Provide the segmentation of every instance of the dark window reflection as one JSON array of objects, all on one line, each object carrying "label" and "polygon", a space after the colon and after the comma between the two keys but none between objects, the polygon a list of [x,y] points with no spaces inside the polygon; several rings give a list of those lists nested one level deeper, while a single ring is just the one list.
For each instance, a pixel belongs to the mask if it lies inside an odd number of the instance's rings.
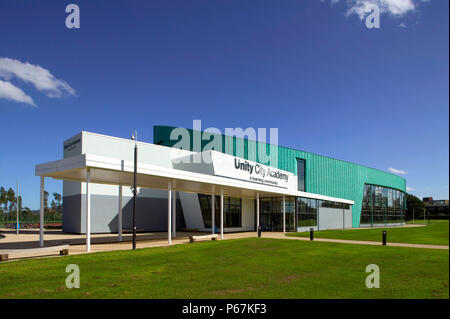
[{"label": "dark window reflection", "polygon": [[394,189],[375,185],[365,184],[364,189],[360,226],[371,226],[379,224],[395,224],[404,223],[405,201],[405,194],[401,191]]}]

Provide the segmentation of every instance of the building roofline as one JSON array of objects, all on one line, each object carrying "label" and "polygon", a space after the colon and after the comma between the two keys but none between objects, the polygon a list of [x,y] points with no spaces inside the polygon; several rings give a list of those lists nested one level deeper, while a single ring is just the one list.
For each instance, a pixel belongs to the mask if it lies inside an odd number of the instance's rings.
[{"label": "building roofline", "polygon": [[[279,147],[290,150],[303,152],[311,154],[317,156],[325,158],[343,162],[375,170],[382,172],[386,174],[392,175],[402,179],[406,182],[406,179],[403,177],[383,170],[367,166],[367,165],[360,164],[346,160],[343,160],[324,155],[319,154],[306,151],[302,150],[295,149],[291,147],[276,145],[278,147]],[[176,128],[176,127],[164,125],[154,125],[153,128],[160,127],[172,128]],[[224,136],[233,137],[225,134],[221,134]],[[268,143],[264,143],[273,146],[275,146],[275,145]],[[191,131],[195,130],[191,129],[185,128]],[[251,140],[250,138],[251,141],[257,142],[259,141]],[[204,131],[199,131],[202,132]],[[154,139],[154,134],[153,137]]]},{"label": "building roofline", "polygon": [[[374,170],[400,178],[406,182],[406,179],[398,175],[379,169],[370,167],[366,165],[359,164],[354,162],[339,159],[328,156],[310,152],[296,149],[279,145],[275,145],[268,143],[264,143],[266,144],[279,147],[290,150],[303,152],[311,154],[320,157],[329,159],[346,163],[366,168]],[[83,130],[82,131],[66,139],[64,143],[73,138],[79,135],[86,134],[107,137],[112,139],[123,140],[129,140],[129,139],[98,133],[91,132]],[[154,125],[153,128],[154,129],[158,127],[163,128],[177,128],[173,126],[163,125]],[[141,143],[154,144],[154,143],[147,142],[138,140],[137,143],[139,144]],[[231,136],[224,134],[221,136],[234,137],[236,136]],[[186,128],[188,130],[193,131],[195,130]],[[153,142],[155,137],[153,133]],[[252,140],[251,141],[257,142],[259,141]],[[202,130],[198,132],[203,132]]]}]

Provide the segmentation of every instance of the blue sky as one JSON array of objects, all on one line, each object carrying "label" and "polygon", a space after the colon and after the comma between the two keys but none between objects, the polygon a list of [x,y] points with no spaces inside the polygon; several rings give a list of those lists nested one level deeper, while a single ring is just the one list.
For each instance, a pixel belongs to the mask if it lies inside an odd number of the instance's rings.
[{"label": "blue sky", "polygon": [[[27,61],[39,75],[24,81],[27,75],[12,76],[0,68],[0,114],[2,141],[0,151],[0,185],[13,188],[19,180],[25,205],[36,210],[39,200],[39,178],[34,176],[35,164],[62,158],[62,142],[82,130],[129,138],[131,130],[138,129],[140,140],[152,142],[152,125],[192,126],[192,120],[201,119],[204,127],[216,127],[222,130],[227,127],[278,127],[281,145],[358,163],[383,170],[391,168],[407,172],[404,176],[412,193],[418,196],[449,197],[449,64],[449,2],[438,0],[370,0],[381,5],[380,29],[368,29],[357,14],[348,14],[349,10],[361,8],[365,1],[293,0],[277,1],[271,0],[227,1],[205,0],[125,1],[23,1],[5,0],[0,2],[0,58],[4,65],[24,66]],[[78,3],[81,15],[81,29],[67,29],[65,7],[70,3]],[[62,182],[48,180],[46,188],[51,192],[62,192]],[[5,90],[14,95],[17,100],[5,98]]]}]

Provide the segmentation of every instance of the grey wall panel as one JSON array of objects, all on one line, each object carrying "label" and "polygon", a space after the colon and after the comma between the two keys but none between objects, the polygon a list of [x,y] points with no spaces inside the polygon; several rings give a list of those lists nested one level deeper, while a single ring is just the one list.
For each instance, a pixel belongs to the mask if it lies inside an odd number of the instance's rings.
[{"label": "grey wall panel", "polygon": [[83,133],[80,133],[64,141],[63,145],[63,158],[66,158],[77,155],[82,154],[82,141],[81,143]]},{"label": "grey wall panel", "polygon": [[78,195],[64,196],[63,199],[63,231],[69,233],[81,233],[81,196],[79,193]]},{"label": "grey wall panel", "polygon": [[348,210],[344,210],[344,228],[352,228],[352,212],[351,208]]},{"label": "grey wall panel", "polygon": [[199,201],[198,194],[190,193],[178,192],[179,196],[183,210],[183,215],[185,216],[186,226],[187,228],[208,231],[204,227],[203,218],[201,212],[200,202]]},{"label": "grey wall panel", "polygon": [[321,230],[332,229],[336,229],[343,228],[344,224],[344,222],[343,209],[332,208],[324,207],[320,207],[319,210],[319,229]]},{"label": "grey wall panel", "polygon": [[[118,218],[117,220],[118,212],[118,196],[92,194],[90,198],[91,202],[91,233],[99,233],[118,232]],[[85,233],[85,217],[86,209],[84,205],[82,208],[82,229]],[[123,221],[127,220],[126,219],[126,215],[124,210],[123,215]],[[128,199],[123,197],[123,202],[126,203]],[[83,193],[84,200],[84,204],[87,196]]]},{"label": "grey wall panel", "polygon": [[[118,197],[109,195],[91,195],[91,233],[114,233],[118,232]],[[155,198],[147,198],[137,197],[136,204],[136,225],[138,230],[151,231],[167,231],[167,207],[168,203],[167,199]],[[72,201],[66,203],[74,208],[77,204],[79,209],[71,214],[72,218],[64,222],[64,231],[79,233],[85,233],[85,193]],[[123,230],[132,230],[132,197],[123,197],[123,209],[122,214]],[[176,217],[177,229],[185,228],[185,224],[180,201],[181,200],[177,199],[177,213]],[[77,221],[74,216],[78,217]]]},{"label": "grey wall panel", "polygon": [[[137,198],[136,205],[136,224],[137,228],[147,231],[167,231],[168,223],[168,200],[160,198]],[[132,229],[132,197],[125,199],[124,197],[124,202],[128,201],[123,209],[123,228],[130,230]],[[176,217],[177,229],[185,227],[185,225],[181,207],[181,203],[178,198],[176,203],[177,212]],[[117,218],[112,221],[112,227],[117,227]]]},{"label": "grey wall panel", "polygon": [[63,181],[63,196],[65,197],[67,196],[78,195],[82,193],[81,190],[81,183],[79,182],[67,181]]}]

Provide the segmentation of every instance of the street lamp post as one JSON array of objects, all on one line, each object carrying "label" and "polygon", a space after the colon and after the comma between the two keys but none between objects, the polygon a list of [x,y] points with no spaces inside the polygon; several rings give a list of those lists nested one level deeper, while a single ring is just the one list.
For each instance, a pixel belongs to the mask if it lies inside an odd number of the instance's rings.
[{"label": "street lamp post", "polygon": [[132,247],[133,250],[136,249],[136,205],[137,185],[137,133],[135,130],[134,133],[131,138],[135,141],[134,154],[134,168],[133,189],[133,208],[132,212],[133,224]]},{"label": "street lamp post", "polygon": [[16,235],[19,235],[19,185],[17,181],[17,193],[16,210]]}]

